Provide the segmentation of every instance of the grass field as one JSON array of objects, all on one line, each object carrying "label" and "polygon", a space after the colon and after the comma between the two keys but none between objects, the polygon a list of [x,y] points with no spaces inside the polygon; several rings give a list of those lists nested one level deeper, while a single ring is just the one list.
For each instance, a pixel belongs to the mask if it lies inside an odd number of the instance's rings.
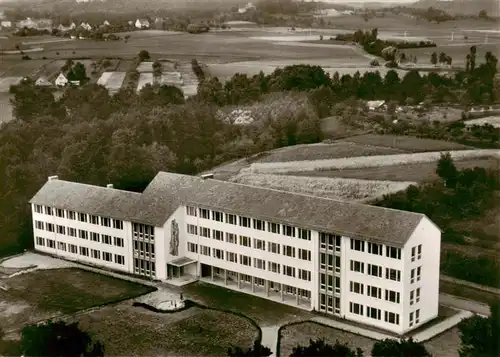
[{"label": "grass field", "polygon": [[[484,35],[475,42],[459,40],[455,40],[454,42],[449,41],[445,44],[439,45],[436,47],[430,48],[408,49],[403,50],[405,53],[417,56],[419,64],[430,64],[430,57],[433,52],[439,53],[443,52],[452,57],[453,60],[452,65],[465,66],[466,56],[471,46],[475,45],[477,49],[477,53],[476,56],[478,64],[484,62],[484,54],[489,51],[495,54],[498,50],[498,41],[494,41],[497,43],[484,44]],[[448,33],[448,37],[452,34]]]},{"label": "grass field", "polygon": [[465,299],[470,300],[481,302],[486,304],[490,304],[498,300],[498,295],[489,292],[481,291],[461,285],[459,285],[444,281],[440,281],[440,292],[443,293],[461,297]]},{"label": "grass field", "polygon": [[[28,60],[21,60],[19,56],[19,60],[13,65],[6,69],[3,75],[5,77],[28,77],[36,74],[38,70],[47,64],[51,62],[50,60],[42,60],[38,59]],[[4,65],[0,67],[5,68]]]},{"label": "grass field", "polygon": [[486,117],[478,119],[474,119],[465,121],[466,126],[467,125],[480,125],[489,124],[495,127],[500,128],[500,116],[492,116],[490,117]]},{"label": "grass field", "polygon": [[292,161],[315,160],[341,158],[361,156],[386,155],[396,154],[405,152],[404,150],[387,147],[381,147],[369,146],[362,144],[347,142],[336,142],[332,144],[321,144],[299,145],[277,149],[266,153],[251,162],[258,162],[262,163],[269,162],[285,162]]},{"label": "grass field", "polygon": [[139,92],[147,85],[149,84],[153,85],[154,81],[154,78],[152,73],[141,73],[139,79],[137,86],[136,91]]},{"label": "grass field", "polygon": [[115,356],[169,356],[176,357],[181,356],[218,357],[226,355],[228,347],[239,346],[245,348],[250,347],[257,336],[258,330],[246,319],[226,313],[194,307],[178,313],[170,314],[159,314],[137,307],[133,307],[128,304],[121,304],[113,307],[106,307],[97,311],[78,316],[77,320],[82,328],[91,332],[93,336],[104,343],[106,350],[106,355]]},{"label": "grass field", "polygon": [[0,302],[2,318],[0,320],[0,327],[4,330],[19,328],[26,324],[55,315],[71,313],[105,303],[128,297],[130,298],[150,292],[152,288],[141,285],[93,273],[75,268],[38,270],[13,277],[4,281],[9,287],[8,291],[0,290]]},{"label": "grass field", "polygon": [[287,175],[257,174],[243,174],[232,178],[230,181],[243,184],[287,191],[296,193],[305,194],[328,198],[351,201],[359,201],[381,197],[386,194],[397,192],[405,189],[412,184],[416,184],[416,182],[401,182],[365,180],[321,177],[311,177]]},{"label": "grass field", "polygon": [[347,142],[374,146],[394,148],[410,152],[428,152],[435,151],[458,150],[466,150],[472,148],[458,143],[439,140],[426,139],[408,136],[384,135],[368,134],[366,135],[355,136],[340,140],[342,142]]},{"label": "grass field", "polygon": [[211,307],[227,310],[243,314],[253,320],[261,326],[266,326],[287,323],[299,318],[308,318],[313,315],[306,311],[240,292],[227,289],[214,285],[201,282],[188,285],[183,288],[184,297]]},{"label": "grass field", "polygon": [[44,76],[45,77],[50,81],[51,81],[55,80],[61,69],[65,64],[66,60],[55,60],[46,64],[38,71],[34,77],[35,81],[38,77]]},{"label": "grass field", "polygon": [[[398,165],[378,167],[374,167],[332,170],[310,171],[306,172],[288,173],[290,175],[295,175],[313,177],[331,177],[357,179],[370,180],[403,181],[415,181],[419,182],[423,181],[434,180],[439,178],[435,171],[437,166],[434,161],[429,163],[421,163],[402,165]],[[472,160],[455,161],[457,168],[462,169],[478,167],[482,167],[486,169],[495,169],[500,167],[500,160],[491,158],[480,158]]]}]

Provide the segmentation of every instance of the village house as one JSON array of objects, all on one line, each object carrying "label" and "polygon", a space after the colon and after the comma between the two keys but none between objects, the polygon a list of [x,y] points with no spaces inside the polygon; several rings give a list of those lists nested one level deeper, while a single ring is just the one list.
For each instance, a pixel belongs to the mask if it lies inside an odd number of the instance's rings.
[{"label": "village house", "polygon": [[10,28],[12,27],[12,23],[11,21],[7,21],[5,20],[0,22],[0,26],[3,28]]},{"label": "village house", "polygon": [[256,8],[256,7],[253,3],[249,2],[243,7],[238,9],[238,12],[241,14],[246,13],[248,11],[255,10]]},{"label": "village house", "polygon": [[47,87],[52,86],[52,84],[45,76],[41,76],[36,80],[35,85],[38,86]]},{"label": "village house", "polygon": [[60,73],[56,79],[55,81],[55,85],[59,87],[62,87],[67,85],[68,84],[68,80],[64,74],[62,73]]},{"label": "village house", "polygon": [[150,23],[149,20],[145,19],[137,19],[135,23],[135,27],[139,29],[148,28],[150,27]]}]

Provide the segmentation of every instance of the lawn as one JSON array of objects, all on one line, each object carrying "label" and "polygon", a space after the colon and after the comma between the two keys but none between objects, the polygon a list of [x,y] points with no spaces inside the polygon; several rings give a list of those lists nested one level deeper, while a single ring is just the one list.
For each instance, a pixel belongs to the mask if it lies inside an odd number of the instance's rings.
[{"label": "lawn", "polygon": [[81,327],[88,331],[105,345],[106,355],[115,356],[185,356],[216,357],[225,356],[229,347],[238,346],[245,348],[250,347],[258,335],[258,330],[247,319],[223,312],[202,309],[195,307],[177,313],[169,314],[154,313],[139,307],[133,307],[129,304],[124,303],[116,306],[103,308],[77,317]]},{"label": "lawn", "polygon": [[367,130],[360,128],[355,127],[343,122],[340,118],[334,116],[328,117],[321,120],[321,130],[325,137],[333,139],[339,139],[349,137],[356,135],[360,135],[365,134]]},{"label": "lawn", "polygon": [[0,311],[4,318],[0,320],[0,328],[6,330],[19,328],[28,323],[47,318],[51,316],[71,313],[116,300],[135,297],[153,291],[150,287],[74,268],[67,268],[63,269],[38,270],[16,276],[4,281],[9,287],[8,291],[0,290]]},{"label": "lawn", "polygon": [[362,156],[385,155],[404,153],[404,150],[387,147],[375,147],[362,144],[347,142],[336,142],[332,144],[319,144],[299,145],[281,148],[267,152],[251,162],[265,163],[297,161],[314,160],[330,159],[352,157]]},{"label": "lawn", "polygon": [[312,316],[310,312],[296,308],[233,290],[226,289],[222,287],[201,282],[200,282],[183,287],[184,296],[187,298],[210,307],[232,311],[243,314],[253,320],[261,326],[266,326],[286,323],[301,318],[307,318]]},{"label": "lawn", "polygon": [[416,182],[404,182],[382,181],[350,179],[322,177],[313,177],[248,173],[235,176],[228,181],[248,185],[262,187],[287,191],[291,192],[347,201],[361,201],[378,198],[384,195],[404,190],[412,184],[416,184]]},{"label": "lawn", "polygon": [[[416,163],[377,167],[354,168],[301,172],[290,172],[287,174],[292,175],[312,177],[331,177],[357,179],[391,181],[414,181],[418,182],[434,180],[439,178],[435,171],[436,169],[436,162]],[[500,165],[500,160],[491,158],[480,158],[468,160],[455,161],[455,165],[460,169],[479,167],[487,169],[497,169]]]},{"label": "lawn", "polygon": [[14,65],[9,68],[4,74],[4,76],[17,77],[28,77],[36,74],[39,70],[41,68],[45,65],[51,62],[50,60],[42,60],[38,59],[26,60],[20,60],[19,56],[19,61]]},{"label": "lawn", "polygon": [[440,292],[443,293],[456,296],[461,297],[465,299],[470,300],[481,302],[486,304],[490,304],[498,300],[498,295],[489,292],[483,291],[468,287],[441,280],[440,283]]},{"label": "lawn", "polygon": [[411,152],[426,152],[452,150],[462,150],[471,149],[470,147],[460,144],[452,142],[437,140],[420,138],[408,136],[385,135],[369,134],[342,139],[341,141],[367,145],[395,148]]}]

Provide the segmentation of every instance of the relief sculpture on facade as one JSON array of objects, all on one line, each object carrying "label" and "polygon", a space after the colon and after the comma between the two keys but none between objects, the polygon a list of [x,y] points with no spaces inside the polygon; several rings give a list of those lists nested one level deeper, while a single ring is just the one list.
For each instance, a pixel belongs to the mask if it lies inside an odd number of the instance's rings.
[{"label": "relief sculpture on facade", "polygon": [[169,254],[173,256],[177,256],[178,254],[179,240],[179,228],[178,224],[175,219],[173,221],[172,219],[171,230],[171,234],[170,245]]}]

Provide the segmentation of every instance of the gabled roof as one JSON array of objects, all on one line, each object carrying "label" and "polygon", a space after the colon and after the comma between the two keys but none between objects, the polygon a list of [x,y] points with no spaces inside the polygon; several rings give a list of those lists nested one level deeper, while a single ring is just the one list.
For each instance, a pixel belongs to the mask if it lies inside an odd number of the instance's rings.
[{"label": "gabled roof", "polygon": [[48,86],[52,85],[52,84],[46,77],[42,76],[36,80],[35,85]]},{"label": "gabled roof", "polygon": [[278,223],[293,225],[314,230],[400,246],[404,245],[422,219],[428,219],[422,214],[409,212],[282,191],[239,184],[229,182],[164,172],[159,172],[142,194],[58,180],[48,181],[32,199],[31,203],[45,205],[105,216],[161,227],[180,205],[192,205],[265,220]]}]

